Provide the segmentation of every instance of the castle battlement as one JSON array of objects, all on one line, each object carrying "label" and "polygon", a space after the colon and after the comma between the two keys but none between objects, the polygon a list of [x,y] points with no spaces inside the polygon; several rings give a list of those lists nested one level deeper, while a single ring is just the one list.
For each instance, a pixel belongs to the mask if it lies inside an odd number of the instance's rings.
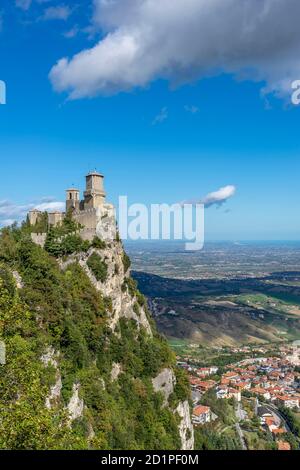
[{"label": "castle battlement", "polygon": [[32,241],[36,244],[42,247],[44,247],[46,241],[47,235],[47,233],[32,233],[31,236]]},{"label": "castle battlement", "polygon": [[73,212],[73,216],[86,215],[93,214],[97,212],[97,209],[93,208],[91,209],[75,210]]}]

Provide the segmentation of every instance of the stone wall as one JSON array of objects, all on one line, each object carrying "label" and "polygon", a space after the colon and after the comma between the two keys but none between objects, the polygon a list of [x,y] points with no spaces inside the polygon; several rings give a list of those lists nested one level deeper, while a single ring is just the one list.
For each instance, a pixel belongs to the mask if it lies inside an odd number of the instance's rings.
[{"label": "stone wall", "polygon": [[90,230],[94,230],[94,233],[96,233],[97,223],[98,223],[97,210],[95,209],[86,209],[88,210],[78,211],[74,211],[73,216],[74,220],[80,224],[86,229]]},{"label": "stone wall", "polygon": [[48,221],[49,225],[56,226],[61,223],[62,223],[64,216],[65,218],[65,213],[58,212],[54,212],[52,213],[48,213]]},{"label": "stone wall", "polygon": [[32,233],[31,236],[32,241],[36,244],[42,247],[42,249],[45,245],[46,240],[47,236],[47,233]]}]

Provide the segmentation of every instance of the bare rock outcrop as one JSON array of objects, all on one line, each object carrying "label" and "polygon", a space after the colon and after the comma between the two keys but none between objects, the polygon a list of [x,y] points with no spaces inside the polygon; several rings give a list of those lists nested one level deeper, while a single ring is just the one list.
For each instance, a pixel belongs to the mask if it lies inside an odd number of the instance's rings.
[{"label": "bare rock outcrop", "polygon": [[[181,420],[179,426],[179,432],[181,440],[182,445],[181,450],[194,450],[194,431],[191,419],[191,415],[190,411],[189,402],[187,401],[181,402],[173,412],[178,414]],[[176,378],[174,373],[172,369],[166,368],[159,373],[157,377],[152,380],[153,387],[156,392],[160,392],[165,396],[164,406],[168,406],[168,402],[171,395],[174,391],[174,387],[176,386]]]},{"label": "bare rock outcrop", "polygon": [[21,289],[24,288],[24,284],[21,276],[17,271],[13,271],[12,274],[16,283],[16,285],[17,289]]},{"label": "bare rock outcrop", "polygon": [[111,378],[112,382],[115,382],[118,378],[121,373],[122,373],[122,368],[121,364],[115,363],[113,363],[111,374]]},{"label": "bare rock outcrop", "polygon": [[179,426],[179,431],[182,444],[182,450],[194,450],[194,431],[193,426],[191,421],[191,417],[189,403],[188,401],[184,401],[179,404],[176,410],[181,419],[181,422]]},{"label": "bare rock outcrop", "polygon": [[157,377],[152,380],[153,387],[156,392],[161,392],[164,396],[164,406],[167,406],[170,395],[173,393],[175,385],[176,385],[176,378],[173,371],[171,369],[167,368],[160,372],[160,373]]},{"label": "bare rock outcrop", "polygon": [[80,398],[79,394],[80,390],[80,384],[73,384],[73,393],[69,403],[67,407],[69,413],[70,421],[71,423],[77,419],[82,417],[83,416],[84,406],[84,401]]},{"label": "bare rock outcrop", "polygon": [[[81,253],[70,256],[66,262],[60,262],[61,269],[65,269],[71,264],[77,261],[84,270],[97,290],[101,292],[104,297],[109,297],[112,302],[112,311],[109,316],[109,327],[114,331],[121,317],[136,320],[138,327],[144,328],[149,336],[153,336],[150,324],[144,307],[139,305],[138,313],[135,307],[137,303],[137,299],[134,295],[132,296],[128,289],[124,287],[125,280],[129,277],[129,272],[125,272],[123,260],[124,252],[122,244],[116,240],[107,244],[106,248],[102,249],[91,248],[87,253]],[[87,265],[88,258],[95,252],[107,266],[107,278],[104,282],[98,281]]]},{"label": "bare rock outcrop", "polygon": [[58,360],[59,354],[50,346],[45,353],[41,358],[41,360],[46,367],[51,366],[55,369],[55,377],[56,381],[54,385],[50,387],[50,392],[46,399],[46,405],[47,409],[50,409],[56,404],[60,401],[62,386],[62,381],[60,372],[58,364]]}]

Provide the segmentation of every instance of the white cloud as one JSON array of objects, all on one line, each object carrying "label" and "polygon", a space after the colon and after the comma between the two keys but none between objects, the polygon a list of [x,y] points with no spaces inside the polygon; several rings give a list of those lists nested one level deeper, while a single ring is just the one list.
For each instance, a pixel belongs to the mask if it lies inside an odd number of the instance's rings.
[{"label": "white cloud", "polygon": [[168,111],[167,107],[165,107],[161,109],[160,113],[156,116],[152,122],[152,125],[160,124],[168,118]]},{"label": "white cloud", "polygon": [[63,202],[53,201],[51,202],[44,202],[40,204],[34,206],[34,208],[43,212],[47,211],[52,212],[59,211],[63,211],[65,208],[65,203]]},{"label": "white cloud", "polygon": [[0,201],[0,226],[10,225],[14,222],[19,222],[25,219],[28,212],[33,209],[37,209],[41,211],[47,211],[51,212],[60,211],[64,211],[65,207],[65,203],[57,201],[53,201],[52,198],[44,198],[40,201],[30,203],[22,205],[19,205],[7,200]]},{"label": "white cloud", "polygon": [[223,187],[216,191],[208,194],[200,201],[206,207],[210,207],[213,205],[221,205],[227,201],[227,200],[235,195],[236,191],[236,187],[232,185],[228,185],[228,186]]},{"label": "white cloud", "polygon": [[187,82],[222,73],[232,74],[239,79],[248,79],[265,82],[264,92],[274,92],[281,96],[290,91],[290,82],[300,77],[300,30],[299,26],[300,8],[300,0],[94,0],[94,14],[93,27],[104,35],[94,47],[82,51],[73,57],[60,59],[50,72],[50,78],[56,91],[67,91],[72,99],[117,93],[139,87],[143,87],[158,78],[166,79],[175,84]]},{"label": "white cloud", "polygon": [[214,205],[219,206],[220,206],[226,202],[236,194],[236,190],[237,190],[236,186],[230,185],[218,189],[217,191],[216,191],[209,193],[203,198],[199,200],[191,200],[182,202],[181,204],[202,204],[207,208],[208,208]]},{"label": "white cloud", "polygon": [[46,8],[42,17],[42,19],[46,21],[51,20],[63,20],[63,21],[67,20],[70,16],[72,12],[72,11],[69,6],[63,5],[58,5],[60,6],[50,7]]}]

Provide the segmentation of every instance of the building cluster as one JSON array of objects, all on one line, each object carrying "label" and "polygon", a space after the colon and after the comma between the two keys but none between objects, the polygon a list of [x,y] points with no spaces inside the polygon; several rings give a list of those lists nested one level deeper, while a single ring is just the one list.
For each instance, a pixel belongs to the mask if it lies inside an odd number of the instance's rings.
[{"label": "building cluster", "polygon": [[264,403],[277,409],[282,406],[291,409],[300,409],[300,373],[296,371],[297,353],[294,348],[291,354],[290,346],[280,346],[279,351],[279,357],[251,357],[226,367],[222,375],[218,374],[219,370],[216,366],[206,367],[197,367],[193,361],[186,360],[178,357],[178,364],[188,371],[190,384],[194,401],[193,422],[197,425],[203,425],[212,421],[212,410],[205,406],[199,405],[201,398],[206,392],[213,390],[216,395],[217,399],[229,399],[234,398],[237,402],[241,402],[243,396],[256,399],[257,407],[257,414],[261,420],[261,425],[267,429],[276,437],[287,432],[271,411],[264,408],[264,414],[260,416],[258,412],[262,407]]}]

